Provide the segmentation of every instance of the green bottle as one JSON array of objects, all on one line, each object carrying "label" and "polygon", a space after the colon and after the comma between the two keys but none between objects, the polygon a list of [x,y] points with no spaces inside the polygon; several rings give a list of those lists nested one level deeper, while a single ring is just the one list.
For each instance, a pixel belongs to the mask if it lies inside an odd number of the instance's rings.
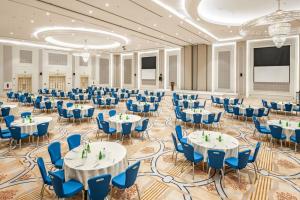
[{"label": "green bottle", "polygon": [[205,141],[208,142],[208,135],[205,135]]},{"label": "green bottle", "polygon": [[100,149],[99,155],[99,159],[100,161],[103,157],[101,150]]},{"label": "green bottle", "polygon": [[286,124],[287,128],[289,124],[287,120]]}]

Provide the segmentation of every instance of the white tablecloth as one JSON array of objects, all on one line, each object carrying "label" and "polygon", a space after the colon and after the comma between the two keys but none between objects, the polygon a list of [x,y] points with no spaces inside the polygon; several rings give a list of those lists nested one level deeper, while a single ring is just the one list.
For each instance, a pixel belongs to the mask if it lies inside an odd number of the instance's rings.
[{"label": "white tablecloth", "polygon": [[[56,107],[57,103],[58,100],[54,99],[55,100],[47,100],[47,101],[51,101],[52,105],[52,107]],[[46,101],[42,101],[40,102],[41,106],[45,106],[45,103]]]},{"label": "white tablecloth", "polygon": [[19,110],[17,105],[14,105],[10,104],[12,105],[4,104],[0,106],[2,107],[1,108],[9,107],[10,109],[10,115],[18,116]]},{"label": "white tablecloth", "polygon": [[150,102],[151,97],[154,97],[154,100],[157,101],[158,101],[158,97],[157,96],[153,96],[147,95],[149,96],[145,96],[147,101]]},{"label": "white tablecloth", "polygon": [[37,132],[37,125],[42,123],[49,122],[48,131],[53,129],[54,127],[54,125],[52,117],[33,117],[33,122],[23,122],[23,119],[17,120],[15,121],[10,125],[14,126],[21,127],[21,133],[26,133],[31,135],[35,132]]},{"label": "white tablecloth", "polygon": [[[239,107],[239,109],[240,113],[245,114],[246,114],[246,109],[250,107],[248,106],[239,105],[235,105],[232,107]],[[254,111],[253,113],[256,114],[258,113],[258,109],[261,107],[251,106],[252,109],[253,107]]]},{"label": "white tablecloth", "polygon": [[227,98],[229,99],[229,103],[232,104],[234,103],[234,100],[235,98],[221,97],[216,97],[214,98],[219,98],[220,99],[220,103],[224,103],[224,99]]},{"label": "white tablecloth", "polygon": [[144,102],[141,102],[135,101],[131,104],[133,105],[137,105],[138,109],[140,110],[144,110],[144,106],[145,104],[149,104],[150,105],[150,109],[154,109],[154,104],[152,103],[146,102],[148,103]]},{"label": "white tablecloth", "polygon": [[282,127],[285,134],[286,134],[287,138],[288,141],[290,137],[290,136],[294,134],[296,129],[300,129],[299,124],[299,122],[285,120],[281,120],[281,123],[279,123],[279,120],[268,120],[267,123],[269,125],[274,125]]},{"label": "white tablecloth", "polygon": [[86,94],[77,94],[73,95],[75,96],[75,99],[79,100],[79,95],[83,95],[84,96],[84,100],[87,100],[88,98],[88,94],[84,93]]},{"label": "white tablecloth", "polygon": [[66,108],[68,112],[68,114],[73,114],[73,110],[76,109],[80,109],[81,111],[81,115],[84,115],[88,113],[88,109],[93,108],[93,106],[87,105],[78,105],[78,106],[77,108],[74,104],[72,107]]},{"label": "white tablecloth", "polygon": [[[120,144],[113,142],[94,142],[90,144],[90,148],[91,152],[87,156],[86,158],[82,158],[83,145],[80,146],[70,151],[65,155],[64,160],[65,179],[67,180],[74,179],[80,182],[84,185],[85,190],[89,189],[87,183],[88,179],[102,174],[110,174],[114,177],[126,169],[128,164],[127,157],[127,151],[125,147]],[[100,150],[104,153],[104,157],[99,161],[99,155]]]},{"label": "white tablecloth", "polygon": [[[183,99],[183,95],[186,95],[187,97],[187,99],[191,99],[192,94],[179,94],[177,93],[179,99]],[[196,96],[196,94],[193,95]]]},{"label": "white tablecloth", "polygon": [[[204,158],[204,161],[207,161],[208,156],[207,153],[208,150],[221,150],[225,152],[225,159],[231,157],[237,157],[238,155],[239,147],[239,143],[237,139],[229,135],[218,132],[208,131],[204,131],[204,135],[202,131],[196,131],[188,135],[188,143],[192,144],[194,148],[195,151],[202,154]],[[205,141],[205,135],[208,135],[208,141]],[[218,139],[221,134],[221,143]]]},{"label": "white tablecloth", "polygon": [[285,107],[285,104],[292,104],[292,110],[295,108],[297,108],[297,105],[291,102],[277,102],[277,107],[283,111],[284,111]]},{"label": "white tablecloth", "polygon": [[132,130],[134,130],[136,126],[140,125],[139,122],[140,124],[141,117],[137,115],[127,114],[122,114],[121,116],[121,113],[109,118],[110,125],[112,128],[116,128],[117,132],[121,132],[122,128],[122,123],[126,123],[131,122],[132,124]]},{"label": "white tablecloth", "polygon": [[114,104],[115,102],[115,98],[113,97],[103,97],[100,99],[106,103],[106,99],[110,99],[109,98],[111,99],[111,104]]},{"label": "white tablecloth", "polygon": [[189,119],[193,120],[193,114],[201,114],[202,116],[201,121],[206,120],[208,119],[208,115],[212,113],[211,112],[207,110],[203,109],[186,109],[181,112],[185,112],[188,119]]},{"label": "white tablecloth", "polygon": [[202,104],[201,104],[199,100],[186,100],[180,99],[182,100],[178,100],[178,104],[179,106],[183,106],[183,102],[186,101],[188,102],[188,105],[191,109],[193,107],[194,103],[195,102],[199,102],[199,105],[204,105]]}]

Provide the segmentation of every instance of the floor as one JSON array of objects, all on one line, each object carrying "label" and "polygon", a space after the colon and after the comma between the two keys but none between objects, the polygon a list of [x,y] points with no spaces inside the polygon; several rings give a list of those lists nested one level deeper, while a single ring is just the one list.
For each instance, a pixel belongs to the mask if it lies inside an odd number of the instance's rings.
[{"label": "floor", "polygon": [[[141,166],[137,181],[143,200],[166,199],[172,200],[177,199],[206,199],[241,199],[262,200],[267,199],[290,200],[300,199],[300,146],[296,153],[293,144],[288,144],[281,149],[279,144],[271,149],[267,140],[263,139],[263,144],[258,157],[259,174],[257,181],[251,165],[246,170],[242,171],[240,185],[238,181],[237,174],[230,169],[226,169],[225,178],[225,189],[220,183],[220,177],[218,173],[212,172],[209,178],[207,170],[203,172],[203,165],[196,166],[195,173],[195,182],[192,181],[192,167],[187,163],[182,155],[178,155],[178,161],[175,166],[172,158],[173,146],[170,135],[174,130],[175,124],[174,114],[170,97],[166,97],[160,105],[159,116],[150,116],[149,132],[150,138],[142,141],[139,137],[133,136],[133,145],[128,139],[122,143],[127,149],[130,164],[141,159]],[[51,169],[51,165],[47,150],[48,143],[46,139],[38,148],[33,144],[27,142],[23,143],[22,149],[17,148],[9,152],[8,141],[0,141],[0,200],[23,199],[40,199],[40,191],[42,184],[39,171],[36,164],[36,158],[42,156],[46,162],[47,168]],[[56,122],[54,130],[49,131],[51,141],[60,141],[63,145],[63,155],[68,151],[66,137],[74,133],[80,133],[84,140],[96,141],[96,134],[97,128],[96,121],[80,123]],[[240,143],[240,149],[249,148],[253,150],[259,137],[253,135],[254,126],[251,121],[247,123],[234,119],[229,116],[223,116],[221,131],[238,139]],[[112,199],[139,199],[134,188],[130,188],[127,195],[119,190],[113,190]],[[55,199],[53,188],[47,188],[44,195],[44,199]],[[261,100],[255,99],[245,99],[244,104],[259,105]],[[270,119],[286,118],[284,114],[271,113]],[[33,113],[37,116],[50,115],[56,121],[58,114],[55,112],[51,114]],[[18,111],[33,111],[31,106],[21,106]],[[125,112],[125,105],[123,101],[117,108],[118,112]],[[208,103],[207,110],[221,111],[221,108],[213,107]],[[103,112],[107,116],[109,110],[96,108],[96,113]],[[193,127],[184,127],[186,135],[193,131]],[[300,117],[294,115],[287,117],[293,120],[300,121]],[[123,142],[111,137],[111,141]],[[74,199],[81,199],[82,195],[77,195]],[[103,135],[103,141],[108,139]],[[4,103],[7,99],[1,99]],[[1,127],[5,126],[1,122]]]}]

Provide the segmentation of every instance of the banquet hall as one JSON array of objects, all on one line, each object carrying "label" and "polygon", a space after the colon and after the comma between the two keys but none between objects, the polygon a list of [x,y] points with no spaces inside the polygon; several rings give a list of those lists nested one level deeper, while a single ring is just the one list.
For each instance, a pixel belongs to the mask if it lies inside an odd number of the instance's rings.
[{"label": "banquet hall", "polygon": [[75,0],[0,0],[0,194],[0,200],[32,200],[43,199],[100,200],[105,199],[122,200],[216,200],[220,199],[241,200],[300,200],[300,42],[300,0]]}]

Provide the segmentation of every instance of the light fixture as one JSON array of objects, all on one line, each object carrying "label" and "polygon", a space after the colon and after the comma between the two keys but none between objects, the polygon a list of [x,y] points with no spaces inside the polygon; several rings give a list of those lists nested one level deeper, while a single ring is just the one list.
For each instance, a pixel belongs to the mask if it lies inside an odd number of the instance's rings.
[{"label": "light fixture", "polygon": [[297,32],[296,28],[294,31],[291,22],[295,21],[300,19],[300,11],[292,10],[294,11],[285,11],[281,10],[281,1],[277,0],[278,2],[278,9],[274,12],[269,14],[250,21],[246,23],[241,26],[240,33],[242,36],[251,35],[257,35],[259,34],[264,35],[265,31],[258,32],[260,31],[256,29],[266,26],[268,27],[268,33],[271,38],[272,36],[272,39],[276,47],[279,48],[283,46],[285,42],[287,37],[292,33],[296,33]]},{"label": "light fixture", "polygon": [[108,7],[109,7],[109,3],[105,3],[105,6]]},{"label": "light fixture", "polygon": [[34,23],[34,20],[32,19],[31,18],[30,23]]},{"label": "light fixture", "polygon": [[14,35],[14,33],[12,32],[10,32],[10,35]]},{"label": "light fixture", "polygon": [[88,13],[91,14],[94,12],[91,10],[89,10]]},{"label": "light fixture", "polygon": [[51,14],[48,12],[46,12],[46,15],[49,16]]},{"label": "light fixture", "polygon": [[154,27],[158,26],[156,25],[158,24],[153,24]]},{"label": "light fixture", "polygon": [[76,21],[73,19],[70,21],[73,23]]}]

